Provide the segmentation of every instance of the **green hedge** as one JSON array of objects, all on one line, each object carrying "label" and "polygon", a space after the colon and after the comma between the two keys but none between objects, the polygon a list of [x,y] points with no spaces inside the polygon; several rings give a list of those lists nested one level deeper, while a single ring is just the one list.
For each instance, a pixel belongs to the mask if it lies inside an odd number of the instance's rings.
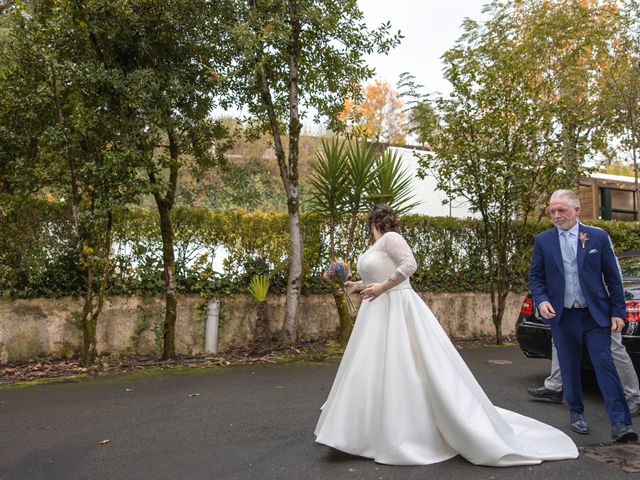
[{"label": "green hedge", "polygon": [[[179,290],[184,293],[231,293],[244,291],[253,275],[272,271],[272,291],[284,291],[286,285],[288,241],[288,219],[286,214],[210,211],[199,209],[177,208],[173,213],[175,231]],[[0,201],[0,295],[11,298],[52,297],[81,294],[84,284],[73,241],[70,210],[67,206],[48,202],[2,197]],[[409,215],[401,219],[403,234],[414,251],[420,267],[412,279],[415,289],[449,292],[468,291],[485,291],[488,284],[484,248],[480,233],[482,225],[479,220]],[[156,213],[137,209],[116,212],[114,224],[114,271],[109,286],[109,294],[160,294],[163,288],[160,232]],[[303,291],[309,293],[326,291],[326,285],[319,279],[327,258],[327,221],[319,215],[305,214],[303,218],[305,245],[305,272]],[[640,248],[640,224],[636,222],[595,221],[587,223],[604,228],[610,233],[618,251]],[[550,225],[544,222],[536,226],[529,226],[521,243],[528,246],[524,252],[512,252],[514,263],[513,290],[526,289],[526,278],[533,236]],[[358,255],[367,248],[368,241],[364,217],[359,222],[355,251]],[[223,271],[218,273],[212,269],[212,257],[223,248],[228,252]],[[338,227],[337,250],[340,257],[346,248],[346,223]]]}]

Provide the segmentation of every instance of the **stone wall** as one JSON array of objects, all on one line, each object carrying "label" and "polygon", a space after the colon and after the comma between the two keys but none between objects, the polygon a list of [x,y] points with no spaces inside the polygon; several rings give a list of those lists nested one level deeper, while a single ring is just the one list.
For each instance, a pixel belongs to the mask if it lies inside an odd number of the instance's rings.
[{"label": "stone wall", "polygon": [[[74,323],[82,301],[73,298],[0,301],[0,362],[23,360],[41,355],[71,356],[76,352],[81,340],[81,333]],[[157,354],[163,315],[163,298],[145,299],[141,297],[111,297],[106,301],[99,320],[97,335],[99,352],[134,352],[140,354]],[[450,336],[458,338],[468,338],[495,334],[491,318],[491,306],[488,294],[472,293],[453,294],[421,292],[420,296],[425,300]],[[256,315],[256,302],[248,295],[220,296],[219,350],[245,345],[252,340]],[[203,353],[207,313],[206,304],[200,296],[180,296],[178,308],[176,347],[178,353],[187,354]],[[301,297],[299,336],[303,339],[314,339],[333,335],[339,325],[332,295],[310,295]],[[523,294],[510,294],[503,322],[503,334],[512,334],[523,298]],[[268,301],[272,332],[276,335],[282,326],[285,296],[271,296]]]}]

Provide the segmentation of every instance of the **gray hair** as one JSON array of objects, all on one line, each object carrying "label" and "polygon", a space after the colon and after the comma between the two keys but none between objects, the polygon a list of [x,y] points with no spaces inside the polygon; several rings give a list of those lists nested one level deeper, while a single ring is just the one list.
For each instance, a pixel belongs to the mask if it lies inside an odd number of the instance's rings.
[{"label": "gray hair", "polygon": [[566,189],[560,189],[553,192],[550,198],[550,202],[562,198],[566,198],[571,206],[575,208],[576,207],[580,207],[580,201],[578,197],[574,191]]}]

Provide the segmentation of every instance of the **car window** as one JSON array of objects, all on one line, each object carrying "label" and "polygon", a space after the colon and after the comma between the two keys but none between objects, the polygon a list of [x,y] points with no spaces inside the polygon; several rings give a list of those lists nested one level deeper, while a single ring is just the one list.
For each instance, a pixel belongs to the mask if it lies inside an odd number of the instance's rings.
[{"label": "car window", "polygon": [[623,276],[628,277],[636,277],[640,278],[640,256],[631,256],[629,257],[625,257],[619,258],[619,261]]}]

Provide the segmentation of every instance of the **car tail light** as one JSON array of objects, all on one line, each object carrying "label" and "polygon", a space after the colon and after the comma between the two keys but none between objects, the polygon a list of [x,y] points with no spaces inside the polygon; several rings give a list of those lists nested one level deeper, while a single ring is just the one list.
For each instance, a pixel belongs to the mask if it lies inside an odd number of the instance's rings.
[{"label": "car tail light", "polygon": [[[523,315],[527,315],[528,316],[533,314],[533,301],[531,298],[527,297],[523,302],[520,313]],[[629,313],[628,312],[627,315],[627,319],[629,315]],[[628,311],[628,306],[627,309]]]},{"label": "car tail light", "polygon": [[626,303],[626,307],[627,313],[626,318],[627,322],[640,322],[640,300],[628,300]]}]

